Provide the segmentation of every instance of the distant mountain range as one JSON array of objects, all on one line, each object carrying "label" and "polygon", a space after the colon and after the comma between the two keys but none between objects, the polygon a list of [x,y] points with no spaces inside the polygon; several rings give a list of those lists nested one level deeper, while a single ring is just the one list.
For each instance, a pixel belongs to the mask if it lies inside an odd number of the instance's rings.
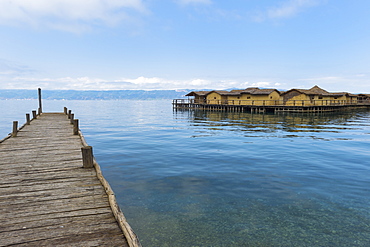
[{"label": "distant mountain range", "polygon": [[[121,90],[99,91],[87,90],[89,91],[65,90],[42,90],[42,98],[52,100],[110,100],[133,99],[149,100],[152,99],[167,99],[184,98],[184,95],[193,90],[153,90],[149,91],[143,90]],[[0,100],[9,99],[38,99],[38,94],[37,90],[12,90],[0,89]]]}]

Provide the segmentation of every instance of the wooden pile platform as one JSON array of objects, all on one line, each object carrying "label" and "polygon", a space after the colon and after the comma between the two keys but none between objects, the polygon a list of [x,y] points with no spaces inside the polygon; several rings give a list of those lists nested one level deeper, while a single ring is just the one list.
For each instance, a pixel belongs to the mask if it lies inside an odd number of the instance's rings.
[{"label": "wooden pile platform", "polygon": [[82,142],[80,135],[73,135],[73,128],[65,114],[59,113],[43,113],[17,133],[16,137],[9,138],[0,144],[0,246],[129,246],[133,246],[127,238],[117,222],[109,201],[109,196],[98,178],[96,168],[82,168],[83,164],[81,152]]}]

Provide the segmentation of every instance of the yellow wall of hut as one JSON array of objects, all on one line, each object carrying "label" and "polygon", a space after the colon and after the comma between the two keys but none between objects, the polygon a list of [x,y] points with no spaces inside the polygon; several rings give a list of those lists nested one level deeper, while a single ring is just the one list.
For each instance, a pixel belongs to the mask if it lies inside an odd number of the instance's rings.
[{"label": "yellow wall of hut", "polygon": [[216,92],[213,92],[207,95],[207,103],[210,104],[217,104],[238,105],[275,105],[279,103],[280,101],[280,96],[278,92],[274,91],[268,95],[254,95],[246,93],[244,93],[240,95],[227,95],[225,96],[220,94]]},{"label": "yellow wall of hut", "polygon": [[260,106],[267,105],[277,105],[300,106],[304,106],[337,105],[344,104],[357,103],[357,97],[353,95],[316,95],[312,96],[302,93],[299,94],[285,101],[284,102],[283,96],[276,91],[274,91],[268,95],[255,95],[247,93],[243,93],[239,95],[223,95],[221,92],[213,91],[205,96],[195,97],[196,103],[202,103],[220,105],[256,105]]},{"label": "yellow wall of hut", "polygon": [[353,99],[353,97],[347,97],[346,95],[340,96],[324,96],[316,95],[312,97],[308,95],[302,93],[289,99],[289,100],[285,102],[285,105],[290,106],[319,106],[324,105],[322,106],[329,105],[342,105],[350,103],[355,103],[358,101]]},{"label": "yellow wall of hut", "polygon": [[227,103],[227,96],[220,95],[219,93],[215,92],[211,92],[211,93],[207,95],[206,100],[207,100],[207,104],[215,104],[219,105],[223,104],[222,105]]}]

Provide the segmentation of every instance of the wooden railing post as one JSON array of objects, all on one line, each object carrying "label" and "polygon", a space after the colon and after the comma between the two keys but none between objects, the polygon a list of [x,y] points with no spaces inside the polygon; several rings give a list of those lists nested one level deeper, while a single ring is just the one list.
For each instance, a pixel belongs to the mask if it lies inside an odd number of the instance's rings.
[{"label": "wooden railing post", "polygon": [[70,117],[70,123],[73,124],[74,124],[74,114],[72,113]]},{"label": "wooden railing post", "polygon": [[33,119],[36,119],[37,115],[36,110],[34,110],[32,111],[33,117]]},{"label": "wooden railing post", "polygon": [[41,92],[41,88],[38,88],[38,93],[39,107],[39,114],[43,113],[42,112],[42,101]]},{"label": "wooden railing post", "polygon": [[74,119],[73,122],[73,133],[74,135],[78,135],[79,129],[79,120],[78,119]]},{"label": "wooden railing post", "polygon": [[13,124],[12,137],[16,137],[17,136],[18,128],[18,121],[13,121]]},{"label": "wooden railing post", "polygon": [[30,115],[28,112],[26,115],[26,124],[29,125],[30,125]]},{"label": "wooden railing post", "polygon": [[64,107],[64,114],[68,115],[67,114],[67,109],[68,111],[67,107]]},{"label": "wooden railing post", "polygon": [[81,148],[82,154],[83,164],[83,168],[92,168],[93,166],[93,156],[92,147],[90,146],[86,146]]},{"label": "wooden railing post", "polygon": [[69,110],[68,111],[68,119],[72,118],[71,117],[71,112],[73,111]]}]

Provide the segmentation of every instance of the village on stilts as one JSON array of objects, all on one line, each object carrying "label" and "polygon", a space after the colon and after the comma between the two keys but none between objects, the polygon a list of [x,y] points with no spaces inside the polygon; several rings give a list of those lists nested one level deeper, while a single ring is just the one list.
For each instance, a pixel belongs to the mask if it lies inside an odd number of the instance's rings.
[{"label": "village on stilts", "polygon": [[252,87],[241,90],[236,90],[226,91],[222,90],[202,91],[193,91],[185,95],[189,97],[188,99],[173,99],[173,107],[177,109],[195,109],[214,110],[240,112],[263,113],[272,112],[270,113],[285,112],[332,112],[351,108],[370,107],[370,94],[356,94],[345,92],[329,92],[316,85],[309,89],[291,89],[287,91],[280,91],[276,89],[261,89],[256,87]]}]

